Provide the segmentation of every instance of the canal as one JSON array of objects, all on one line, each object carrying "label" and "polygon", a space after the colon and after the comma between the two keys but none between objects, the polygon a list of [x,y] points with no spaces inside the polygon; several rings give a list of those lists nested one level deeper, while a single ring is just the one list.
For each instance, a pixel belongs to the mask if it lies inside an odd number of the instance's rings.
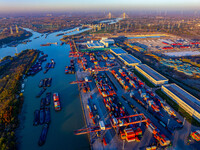
[{"label": "canal", "polygon": [[[63,36],[55,36],[58,34],[63,32],[58,32],[50,34],[45,38],[45,35],[41,37],[41,34],[28,29],[26,29],[33,33],[33,36],[29,39],[33,41],[23,44],[19,44],[16,48],[12,47],[6,47],[0,49],[0,57],[4,57],[8,55],[14,56],[15,52],[19,52],[26,49],[38,49],[42,51],[46,54],[48,54],[47,61],[43,63],[43,69],[47,62],[50,62],[50,59],[54,59],[56,63],[55,68],[50,70],[45,74],[43,73],[44,69],[40,72],[34,76],[29,77],[24,81],[25,83],[24,102],[21,114],[19,115],[20,121],[20,125],[16,132],[17,136],[18,148],[21,150],[34,150],[38,149],[45,150],[63,150],[70,149],[68,150],[88,149],[90,148],[89,143],[87,136],[77,136],[73,134],[74,130],[84,127],[84,120],[81,107],[78,88],[77,85],[70,85],[69,82],[75,80],[75,75],[66,75],[64,72],[65,66],[70,64],[70,59],[68,56],[70,49],[69,45],[64,44],[63,46],[59,46],[61,42],[59,40]],[[34,111],[40,108],[40,100],[45,96],[46,92],[50,92],[58,92],[60,96],[62,109],[60,112],[54,112],[53,101],[52,99],[50,107],[51,111],[51,121],[48,132],[46,142],[43,146],[39,147],[38,142],[42,129],[41,125],[37,126],[33,126]],[[40,89],[38,86],[40,79],[52,77],[52,86],[47,88],[45,93],[40,98],[36,98],[36,95],[39,93]],[[58,42],[58,45],[53,45],[46,47],[41,47],[40,44],[45,44],[49,42]],[[80,32],[75,31],[69,34],[75,34]],[[35,39],[34,38],[39,36],[39,38]]]}]

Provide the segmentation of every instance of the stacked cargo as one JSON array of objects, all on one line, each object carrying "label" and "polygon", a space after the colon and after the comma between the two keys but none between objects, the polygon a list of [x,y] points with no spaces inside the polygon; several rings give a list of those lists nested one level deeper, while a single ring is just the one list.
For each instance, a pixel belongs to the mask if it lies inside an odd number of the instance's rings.
[{"label": "stacked cargo", "polygon": [[135,134],[132,128],[129,128],[124,130],[126,137],[127,142],[131,142],[135,141]]},{"label": "stacked cargo", "polygon": [[166,47],[161,48],[165,50],[172,49],[174,48],[170,46],[164,46]]},{"label": "stacked cargo", "polygon": [[90,55],[90,61],[95,61],[95,57],[92,55]]},{"label": "stacked cargo", "polygon": [[144,83],[142,81],[138,80],[138,83],[139,87],[143,88],[144,87]]},{"label": "stacked cargo", "polygon": [[97,108],[95,104],[91,105],[90,101],[89,100],[88,98],[87,107],[89,113],[89,117],[92,121],[94,125],[99,121],[99,118]]},{"label": "stacked cargo", "polygon": [[149,97],[153,97],[151,98],[155,97],[155,95],[151,90],[147,89],[146,92],[147,93],[151,96]]},{"label": "stacked cargo", "polygon": [[132,141],[140,142],[140,139],[142,135],[142,131],[141,128],[136,128],[138,129],[134,130],[131,128],[127,128],[127,130],[126,128],[122,134],[121,132],[121,139],[126,139],[128,143],[129,142],[134,142]]},{"label": "stacked cargo", "polygon": [[[128,85],[126,85],[125,81],[117,74],[116,74],[115,70],[112,70],[111,72],[113,75],[118,81],[126,91],[129,91],[130,90]],[[120,72],[121,76],[125,78],[127,75],[125,74],[126,73],[121,70],[123,69],[119,69],[119,74]]]},{"label": "stacked cargo", "polygon": [[[104,101],[104,103],[106,107],[113,117],[120,117],[118,116],[122,117],[125,116],[125,109],[117,104],[117,103],[114,97],[108,97],[110,98],[105,98]],[[119,123],[114,121],[116,121],[114,118],[113,123],[115,124]]]},{"label": "stacked cargo", "polygon": [[97,88],[102,96],[105,98],[109,96],[113,96],[117,94],[116,93],[113,88],[112,86],[107,83],[106,82],[105,80],[104,82],[102,78],[95,78],[95,81]]},{"label": "stacked cargo", "polygon": [[147,100],[147,104],[154,110],[152,111],[159,112],[160,110],[159,111],[159,106],[157,106],[153,100]]},{"label": "stacked cargo", "polygon": [[150,146],[152,147],[147,147],[146,150],[156,150],[158,148],[155,146]]},{"label": "stacked cargo", "polygon": [[200,130],[196,130],[196,131],[191,133],[190,136],[196,141],[200,141]]},{"label": "stacked cargo", "polygon": [[148,120],[146,124],[146,126],[149,130],[149,131],[153,133],[154,137],[158,142],[161,146],[166,146],[170,144],[170,140],[163,134],[159,131],[155,125],[149,120]]},{"label": "stacked cargo", "polygon": [[156,97],[154,97],[154,101],[158,106],[163,108],[164,106],[164,104],[163,106],[164,102]]},{"label": "stacked cargo", "polygon": [[115,66],[115,63],[107,62],[106,61],[106,66],[110,67]]},{"label": "stacked cargo", "polygon": [[171,109],[169,106],[165,106],[164,104],[163,108],[170,116],[174,116],[175,118],[176,115],[174,111],[172,110]]},{"label": "stacked cargo", "polygon": [[82,88],[84,93],[90,92],[90,88],[88,82],[84,82],[86,83],[82,83]]},{"label": "stacked cargo", "polygon": [[85,57],[81,57],[81,59],[78,59],[78,63],[81,63],[82,66],[84,71],[86,70],[88,66],[87,63],[87,59]]}]

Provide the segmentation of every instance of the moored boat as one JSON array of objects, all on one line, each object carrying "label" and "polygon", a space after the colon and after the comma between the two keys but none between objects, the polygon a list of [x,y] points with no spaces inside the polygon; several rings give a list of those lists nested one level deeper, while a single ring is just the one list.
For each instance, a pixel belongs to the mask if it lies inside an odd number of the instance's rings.
[{"label": "moored boat", "polygon": [[39,110],[35,110],[34,113],[34,118],[33,125],[35,126],[39,125],[40,121],[40,111]]},{"label": "moored boat", "polygon": [[50,109],[51,108],[47,107],[45,109],[45,123],[49,124],[51,120],[50,113]]},{"label": "moored boat", "polygon": [[40,97],[46,90],[46,89],[47,88],[43,87],[36,97]]},{"label": "moored boat", "polygon": [[45,143],[47,135],[48,129],[48,124],[45,124],[42,129],[42,130],[39,141],[38,140],[38,145],[41,146]]},{"label": "moored boat", "polygon": [[69,70],[68,71],[68,66],[66,66],[65,69],[65,73],[68,74]]},{"label": "moored boat", "polygon": [[42,79],[41,78],[39,85],[39,87],[43,87],[43,86],[44,82],[43,84],[44,80]]},{"label": "moored boat", "polygon": [[42,97],[40,105],[40,109],[44,109],[46,105],[46,100],[47,99],[43,98]]},{"label": "moored boat", "polygon": [[45,78],[43,82],[43,87],[47,87],[48,79],[49,78]]},{"label": "moored boat", "polygon": [[45,120],[45,114],[44,109],[41,109],[40,112],[40,124],[43,124]]},{"label": "moored boat", "polygon": [[50,105],[51,99],[51,93],[49,92],[47,93],[46,94],[46,105]]},{"label": "moored boat", "polygon": [[47,82],[47,86],[50,87],[51,86],[52,78],[48,78]]}]

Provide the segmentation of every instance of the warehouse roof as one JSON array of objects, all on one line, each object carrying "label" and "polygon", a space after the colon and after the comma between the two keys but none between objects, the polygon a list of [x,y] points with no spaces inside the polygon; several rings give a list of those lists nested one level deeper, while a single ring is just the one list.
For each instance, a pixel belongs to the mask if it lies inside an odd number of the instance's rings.
[{"label": "warehouse roof", "polygon": [[154,79],[157,81],[164,80],[169,80],[163,76],[148,66],[144,64],[140,64],[142,65],[137,65],[137,67],[141,69],[149,75]]},{"label": "warehouse roof", "polygon": [[197,111],[200,112],[200,100],[190,94],[186,91],[181,88],[175,84],[169,84],[165,85],[162,85],[175,95],[191,107]]},{"label": "warehouse roof", "polygon": [[87,43],[88,48],[97,47],[104,47],[104,44],[102,43],[97,42],[95,43]]},{"label": "warehouse roof", "polygon": [[121,55],[118,57],[129,64],[141,63],[142,62],[133,56],[129,54],[125,55]]},{"label": "warehouse roof", "polygon": [[113,53],[117,55],[126,54],[127,52],[120,48],[111,48],[111,50]]}]

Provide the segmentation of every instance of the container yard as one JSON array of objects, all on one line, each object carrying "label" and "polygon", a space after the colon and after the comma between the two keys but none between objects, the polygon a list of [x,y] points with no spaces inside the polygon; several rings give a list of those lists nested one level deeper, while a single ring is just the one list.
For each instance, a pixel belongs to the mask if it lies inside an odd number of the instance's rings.
[{"label": "container yard", "polygon": [[[145,149],[160,149],[169,147],[173,142],[173,135],[178,133],[178,131],[184,127],[184,121],[177,112],[176,112],[161,98],[155,93],[155,90],[147,86],[133,71],[134,67],[130,65],[126,68],[122,60],[122,56],[136,58],[131,55],[129,55],[122,49],[117,48],[103,51],[93,51],[83,52],[75,51],[76,43],[71,47],[70,55],[78,55],[82,57],[74,57],[74,68],[77,81],[72,81],[71,84],[78,84],[80,95],[80,99],[85,121],[85,128],[75,130],[73,134],[78,135],[87,134],[89,139],[90,143],[92,149],[139,149],[142,147]],[[151,69],[147,69],[147,73],[151,75],[154,80],[157,81],[155,85],[159,85],[168,83],[168,79]],[[125,53],[125,55],[121,55],[121,53]],[[138,63],[142,63],[138,59]]]}]

